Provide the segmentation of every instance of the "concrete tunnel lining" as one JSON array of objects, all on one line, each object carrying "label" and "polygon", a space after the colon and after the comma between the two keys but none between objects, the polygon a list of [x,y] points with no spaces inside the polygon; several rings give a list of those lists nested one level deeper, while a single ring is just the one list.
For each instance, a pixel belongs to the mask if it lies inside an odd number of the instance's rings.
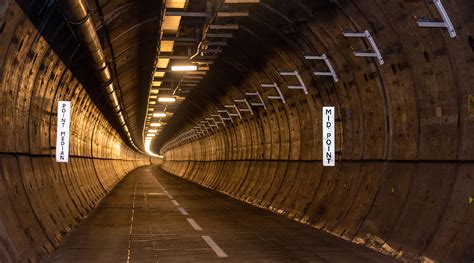
[{"label": "concrete tunnel lining", "polygon": [[[474,45],[472,40],[474,3],[468,0],[442,0],[457,33],[453,39],[444,28],[421,28],[415,23],[418,17],[440,18],[433,4],[422,1],[267,1],[250,8],[251,14],[199,85],[181,105],[152,146],[165,157],[162,170],[259,207],[264,208],[338,237],[404,261],[471,262],[474,258],[473,198],[474,114]],[[0,262],[39,261],[59,247],[71,232],[129,172],[138,167],[159,162],[132,149],[101,94],[89,68],[84,66],[87,59],[55,4],[21,0],[4,2],[0,9],[0,77],[0,203]],[[132,136],[141,142],[152,59],[146,55],[156,51],[161,0],[151,4],[122,1],[111,2],[91,1],[97,9],[91,14],[111,68]],[[267,109],[252,106],[253,115],[242,111],[243,117],[196,140],[174,143],[175,136],[237,99],[246,98],[245,92],[260,92]],[[54,163],[55,125],[55,106],[60,99],[72,100],[71,162],[65,165]],[[337,167],[329,168],[321,166],[321,106],[336,106]],[[384,58],[384,66],[372,59],[354,57],[353,50],[372,50],[365,40],[343,37],[341,29],[371,32]],[[305,59],[306,55],[319,55],[328,54],[340,80],[314,75],[313,70],[326,70],[324,62]],[[286,88],[299,83],[295,77],[281,76],[279,72],[297,70],[309,93]],[[274,89],[262,87],[262,83],[277,83],[286,101],[269,100],[268,96],[276,95]]]}]

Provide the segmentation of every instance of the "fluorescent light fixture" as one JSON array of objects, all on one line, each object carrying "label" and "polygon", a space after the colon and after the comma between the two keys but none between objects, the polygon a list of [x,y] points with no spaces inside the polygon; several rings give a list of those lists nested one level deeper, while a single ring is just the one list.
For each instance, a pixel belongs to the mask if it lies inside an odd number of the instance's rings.
[{"label": "fluorescent light fixture", "polygon": [[159,97],[158,100],[158,102],[176,102],[176,98],[172,97]]},{"label": "fluorescent light fixture", "polygon": [[153,127],[160,127],[163,125],[160,123],[151,123],[150,126]]},{"label": "fluorescent light fixture", "polygon": [[160,77],[158,78],[164,77],[165,73],[166,72],[161,71],[157,71],[154,73],[154,77]]},{"label": "fluorescent light fixture", "polygon": [[159,92],[159,90],[157,89],[152,89],[151,92],[151,94],[158,94]]},{"label": "fluorescent light fixture", "polygon": [[164,112],[157,112],[159,113],[155,113],[154,112],[153,117],[165,117],[168,115]]},{"label": "fluorescent light fixture", "polygon": [[160,45],[160,52],[173,52],[174,47],[175,43],[175,41],[171,40],[161,40]]},{"label": "fluorescent light fixture", "polygon": [[178,31],[180,24],[181,20],[181,16],[169,16],[165,15],[161,26],[164,33],[169,33],[174,34]]},{"label": "fluorescent light fixture", "polygon": [[159,131],[155,129],[150,129],[152,130],[148,130],[148,132],[149,134],[156,133]]},{"label": "fluorescent light fixture", "polygon": [[157,67],[160,68],[167,68],[170,61],[170,59],[168,58],[159,58],[157,63]]},{"label": "fluorescent light fixture", "polygon": [[167,0],[166,3],[166,7],[169,8],[184,8],[186,4],[187,0]]},{"label": "fluorescent light fixture", "polygon": [[197,66],[195,65],[175,65],[171,67],[171,70],[174,71],[195,71],[197,70]]}]

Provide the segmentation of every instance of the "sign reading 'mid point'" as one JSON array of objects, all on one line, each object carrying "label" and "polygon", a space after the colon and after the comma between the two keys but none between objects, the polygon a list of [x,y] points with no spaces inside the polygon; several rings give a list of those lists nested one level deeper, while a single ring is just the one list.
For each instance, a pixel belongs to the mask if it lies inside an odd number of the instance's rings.
[{"label": "sign reading 'mid point'", "polygon": [[322,158],[323,166],[335,166],[335,111],[335,107],[322,107],[322,124],[323,128],[322,137]]}]

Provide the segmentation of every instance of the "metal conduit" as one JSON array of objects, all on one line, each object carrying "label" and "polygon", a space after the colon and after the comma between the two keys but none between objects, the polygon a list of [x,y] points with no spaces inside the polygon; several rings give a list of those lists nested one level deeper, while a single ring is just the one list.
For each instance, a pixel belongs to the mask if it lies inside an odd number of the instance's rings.
[{"label": "metal conduit", "polygon": [[69,24],[71,25],[76,35],[78,40],[82,46],[87,52],[90,58],[95,74],[101,85],[105,90],[107,100],[113,109],[123,129],[127,135],[130,142],[135,148],[137,148],[132,139],[131,134],[124,117],[117,95],[109,67],[106,62],[103,50],[92,20],[88,12],[88,8],[83,0],[58,0],[57,2]]}]

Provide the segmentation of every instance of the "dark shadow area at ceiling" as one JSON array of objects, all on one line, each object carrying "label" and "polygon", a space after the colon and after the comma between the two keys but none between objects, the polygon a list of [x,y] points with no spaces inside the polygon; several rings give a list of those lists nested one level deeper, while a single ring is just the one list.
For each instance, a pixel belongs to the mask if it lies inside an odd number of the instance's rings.
[{"label": "dark shadow area at ceiling", "polygon": [[65,65],[70,69],[78,80],[86,89],[93,102],[100,110],[115,129],[121,133],[121,128],[116,120],[113,112],[107,103],[102,90],[98,88],[99,84],[94,75],[90,69],[88,60],[84,55],[73,34],[66,22],[60,10],[54,1],[30,0],[16,0],[18,4],[29,18],[31,22],[38,30],[51,48],[60,58]]},{"label": "dark shadow area at ceiling", "polygon": [[95,0],[96,6],[100,6],[100,8],[95,16],[96,26],[99,30],[98,34],[104,36],[103,43],[104,51],[107,57],[112,57],[115,59],[110,62],[116,76],[117,87],[120,89],[124,108],[128,121],[132,135],[136,140],[137,145],[141,144],[142,129],[145,119],[147,107],[147,103],[153,66],[157,50],[159,36],[160,32],[159,28],[162,8],[162,1],[131,1],[127,0],[113,1]]},{"label": "dark shadow area at ceiling", "polygon": [[289,3],[275,0],[276,1],[266,1],[264,6],[260,5],[251,10],[252,17],[243,22],[237,35],[224,50],[224,53],[217,58],[206,76],[196,88],[191,92],[180,106],[168,124],[163,130],[158,139],[154,141],[153,149],[158,152],[165,142],[170,139],[190,123],[194,124],[208,108],[210,104],[220,104],[219,99],[226,94],[229,86],[240,86],[248,76],[250,72],[260,71],[266,65],[268,57],[272,54],[274,49],[291,49],[286,40],[298,32],[298,25],[314,18],[313,13],[318,13],[318,19],[331,20],[335,6],[331,0],[313,1],[297,1]]}]

